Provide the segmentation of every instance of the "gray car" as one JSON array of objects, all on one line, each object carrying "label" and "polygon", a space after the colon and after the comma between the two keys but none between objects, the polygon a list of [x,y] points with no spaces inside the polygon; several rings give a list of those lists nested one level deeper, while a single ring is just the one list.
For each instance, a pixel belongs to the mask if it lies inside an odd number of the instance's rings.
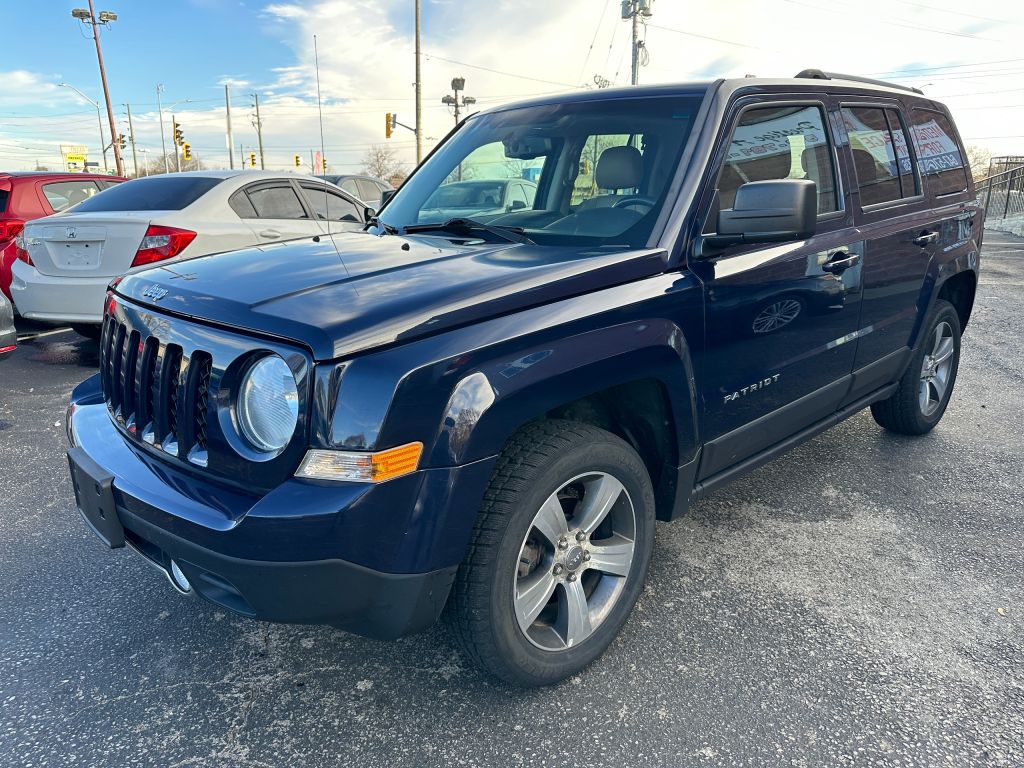
[{"label": "gray car", "polygon": [[0,359],[2,359],[10,354],[16,348],[17,344],[16,332],[14,324],[14,314],[12,305],[4,295],[0,292]]}]

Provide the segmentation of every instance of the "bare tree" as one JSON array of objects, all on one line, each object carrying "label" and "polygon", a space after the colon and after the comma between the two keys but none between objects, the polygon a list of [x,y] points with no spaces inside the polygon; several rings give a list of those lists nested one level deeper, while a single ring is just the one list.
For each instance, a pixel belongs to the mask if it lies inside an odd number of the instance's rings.
[{"label": "bare tree", "polygon": [[992,152],[986,148],[978,145],[968,145],[966,148],[967,160],[971,171],[975,179],[978,180],[987,176],[992,156]]},{"label": "bare tree", "polygon": [[374,145],[367,152],[363,159],[363,165],[362,172],[367,175],[386,180],[394,184],[394,179],[403,180],[407,173],[404,163],[398,160],[393,149],[383,145]]}]

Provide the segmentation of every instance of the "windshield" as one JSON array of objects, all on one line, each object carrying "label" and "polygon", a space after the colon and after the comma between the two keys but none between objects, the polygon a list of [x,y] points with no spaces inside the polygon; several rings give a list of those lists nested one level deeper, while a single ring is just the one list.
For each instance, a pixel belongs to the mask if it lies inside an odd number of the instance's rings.
[{"label": "windshield", "polygon": [[668,194],[669,182],[675,173],[703,94],[608,99],[516,108],[471,117],[414,175],[383,211],[379,221],[390,231],[404,232],[405,227],[442,224],[453,219],[466,219],[496,227],[516,228],[541,245],[619,245],[636,248],[645,245]]}]

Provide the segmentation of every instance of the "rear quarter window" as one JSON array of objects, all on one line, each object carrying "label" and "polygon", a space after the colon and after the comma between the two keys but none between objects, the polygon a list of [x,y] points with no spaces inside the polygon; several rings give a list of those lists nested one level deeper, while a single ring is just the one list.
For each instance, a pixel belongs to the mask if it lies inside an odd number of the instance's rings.
[{"label": "rear quarter window", "polygon": [[42,191],[49,205],[55,213],[60,212],[72,206],[85,201],[95,196],[101,191],[97,183],[88,179],[76,180],[55,182],[42,185]]},{"label": "rear quarter window", "polygon": [[8,190],[0,189],[0,214],[6,211],[8,200],[10,195]]},{"label": "rear quarter window", "polygon": [[217,178],[201,177],[152,176],[123,183],[110,188],[78,205],[74,212],[146,211],[169,210],[181,210],[194,202],[223,181]]},{"label": "rear quarter window", "polygon": [[969,186],[966,165],[952,123],[946,115],[932,110],[915,109],[912,113],[914,135],[917,145],[920,170],[932,195],[941,196],[965,192]]}]

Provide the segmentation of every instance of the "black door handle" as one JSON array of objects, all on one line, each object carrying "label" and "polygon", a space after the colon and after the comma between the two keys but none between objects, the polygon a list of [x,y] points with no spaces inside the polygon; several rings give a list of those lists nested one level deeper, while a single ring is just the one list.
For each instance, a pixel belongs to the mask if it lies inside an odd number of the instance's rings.
[{"label": "black door handle", "polygon": [[860,260],[860,254],[851,254],[845,251],[837,251],[829,255],[830,259],[822,265],[822,270],[835,274],[840,273],[858,264]]},{"label": "black door handle", "polygon": [[938,238],[938,234],[939,233],[925,230],[918,237],[914,238],[912,242],[917,245],[923,247],[935,242]]}]

